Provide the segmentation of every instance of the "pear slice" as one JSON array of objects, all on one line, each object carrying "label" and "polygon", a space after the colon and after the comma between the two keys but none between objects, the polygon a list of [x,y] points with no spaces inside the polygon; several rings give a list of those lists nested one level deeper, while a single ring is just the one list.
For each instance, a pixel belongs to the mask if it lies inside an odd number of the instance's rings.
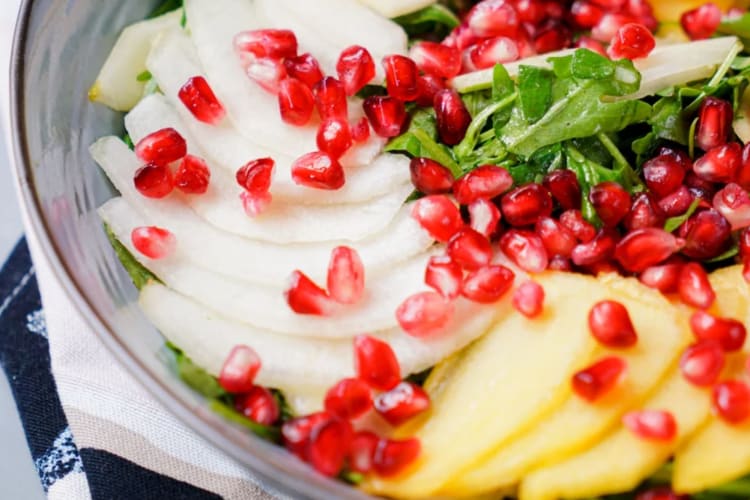
[{"label": "pear slice", "polygon": [[436,0],[359,0],[360,3],[369,7],[383,16],[390,18],[394,18],[415,12],[436,3]]},{"label": "pear slice", "polygon": [[[626,306],[639,337],[638,343],[630,349],[606,352],[602,348],[597,351],[597,359],[609,355],[617,355],[627,362],[628,367],[624,381],[603,399],[593,404],[575,396],[571,397],[549,417],[523,435],[492,452],[486,460],[461,474],[449,483],[444,492],[463,496],[492,490],[518,483],[526,473],[542,464],[557,462],[594,443],[609,431],[623,413],[640,403],[662,380],[670,365],[690,339],[688,328],[676,309],[661,294],[646,287],[636,280],[610,276],[600,279],[608,288],[609,297]],[[577,308],[577,313],[586,319],[590,307],[582,302]]]}]

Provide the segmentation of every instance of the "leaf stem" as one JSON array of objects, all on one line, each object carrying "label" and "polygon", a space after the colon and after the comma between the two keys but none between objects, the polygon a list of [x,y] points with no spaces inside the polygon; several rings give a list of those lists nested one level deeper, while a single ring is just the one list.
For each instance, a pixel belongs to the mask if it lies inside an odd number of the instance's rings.
[{"label": "leaf stem", "polygon": [[463,175],[463,172],[458,164],[448,151],[439,144],[422,129],[416,128],[410,132],[421,142],[421,147],[427,150],[429,157],[448,168],[456,179]]},{"label": "leaf stem", "polygon": [[508,96],[486,107],[473,119],[468,128],[464,138],[453,150],[458,158],[465,158],[470,155],[476,146],[479,135],[489,119],[492,115],[510,105],[516,100],[518,93],[514,92]]},{"label": "leaf stem", "polygon": [[613,158],[615,163],[626,173],[624,177],[630,185],[625,187],[629,190],[634,190],[639,191],[643,189],[643,184],[633,168],[618,148],[606,133],[601,132],[596,135],[598,139],[607,150]]}]

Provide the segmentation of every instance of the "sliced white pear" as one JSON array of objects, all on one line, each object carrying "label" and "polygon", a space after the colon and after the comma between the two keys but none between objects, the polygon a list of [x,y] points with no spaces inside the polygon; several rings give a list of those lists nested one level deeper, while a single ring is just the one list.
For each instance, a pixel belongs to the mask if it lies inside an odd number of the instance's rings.
[{"label": "sliced white pear", "polygon": [[364,5],[365,5],[381,15],[388,18],[394,18],[415,12],[434,4],[436,0],[357,0]]},{"label": "sliced white pear", "polygon": [[89,92],[89,97],[92,101],[100,103],[118,111],[128,111],[139,101],[143,94],[145,82],[138,81],[138,76],[146,70],[145,62],[153,41],[159,34],[168,29],[175,28],[179,29],[182,11],[178,10],[155,18],[132,24],[124,29],[116,42]]}]

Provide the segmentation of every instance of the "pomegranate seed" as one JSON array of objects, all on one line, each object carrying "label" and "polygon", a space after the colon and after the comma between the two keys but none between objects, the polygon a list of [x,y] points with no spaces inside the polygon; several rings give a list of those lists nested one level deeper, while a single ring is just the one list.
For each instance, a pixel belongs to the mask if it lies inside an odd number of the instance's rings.
[{"label": "pomegranate seed", "polygon": [[471,223],[469,227],[490,239],[497,231],[499,223],[501,219],[501,212],[494,203],[484,198],[480,198],[471,203],[468,208]]},{"label": "pomegranate seed", "polygon": [[447,299],[454,299],[459,295],[463,278],[463,271],[460,265],[456,264],[449,256],[432,256],[429,261],[425,271],[425,283]]},{"label": "pomegranate seed", "polygon": [[390,477],[395,476],[403,471],[416,460],[420,453],[421,449],[420,441],[416,438],[410,438],[405,440],[397,440],[381,439],[378,443],[373,458],[373,469],[380,477]]},{"label": "pomegranate seed", "polygon": [[728,102],[724,100],[710,96],[705,98],[701,105],[699,112],[699,119],[696,134],[696,145],[705,151],[721,146],[727,143],[730,137],[733,117],[732,105]]},{"label": "pomegranate seed", "polygon": [[512,287],[515,277],[513,271],[506,267],[501,265],[490,265],[479,269],[469,274],[462,285],[461,294],[465,297],[474,302],[487,304],[496,302],[506,294]]},{"label": "pomegranate seed", "polygon": [[744,382],[737,380],[729,380],[720,383],[714,386],[712,394],[713,406],[714,410],[719,417],[731,424],[738,424],[747,420],[750,416],[750,387]]},{"label": "pomegranate seed", "polygon": [[252,391],[254,387],[254,381],[261,367],[261,360],[257,353],[251,347],[244,345],[238,345],[232,348],[221,369],[218,379],[219,383],[223,389],[230,393],[240,394]]},{"label": "pomegranate seed", "polygon": [[336,301],[343,304],[355,304],[362,298],[364,291],[365,270],[361,260],[356,250],[345,246],[339,246],[332,251],[327,276],[327,286],[330,296]]},{"label": "pomegranate seed", "polygon": [[662,441],[671,441],[677,436],[677,423],[673,415],[669,411],[653,410],[641,410],[627,413],[623,418],[623,424],[632,432],[639,437],[647,440]]},{"label": "pomegranate seed", "polygon": [[547,26],[539,30],[534,38],[534,48],[537,53],[545,53],[560,50],[571,45],[572,39],[572,33],[566,26],[558,22],[554,21],[548,23]]},{"label": "pomegranate seed", "polygon": [[442,242],[447,242],[462,228],[464,224],[458,209],[451,199],[444,195],[431,195],[420,199],[415,202],[412,209],[412,215],[427,232],[436,240]]},{"label": "pomegranate seed", "polygon": [[281,82],[287,78],[286,69],[282,62],[276,59],[261,58],[249,62],[246,68],[246,72],[249,78],[254,81],[266,91],[275,95],[279,93]]},{"label": "pomegranate seed", "polygon": [[610,348],[618,349],[622,349],[631,347],[637,343],[638,338],[631,320],[627,309],[621,303],[611,300],[605,300],[597,303],[593,306],[589,313],[588,320],[589,327],[592,334],[599,343]]},{"label": "pomegranate seed", "polygon": [[588,36],[580,36],[576,42],[575,45],[576,48],[582,48],[590,50],[599,54],[605,57],[608,57],[605,47],[603,43]]},{"label": "pomegranate seed", "polygon": [[679,277],[683,263],[678,261],[674,261],[660,265],[647,268],[640,274],[639,279],[645,285],[658,290],[664,293],[672,293],[677,291]]},{"label": "pomegranate seed", "polygon": [[660,155],[646,162],[643,166],[643,174],[647,187],[657,196],[662,198],[672,193],[681,186],[685,177],[685,171],[681,165],[674,157],[667,155]]},{"label": "pomegranate seed", "polygon": [[550,259],[548,267],[549,270],[569,272],[573,272],[573,266],[571,261],[567,258],[560,255],[555,255]]},{"label": "pomegranate seed", "polygon": [[683,168],[686,172],[692,170],[692,161],[690,157],[686,151],[665,146],[662,146],[658,152],[658,156],[668,156],[674,158]]},{"label": "pomegranate seed", "polygon": [[286,78],[279,84],[278,99],[281,117],[283,121],[292,125],[301,126],[306,125],[310,120],[315,106],[312,92],[308,86],[301,81],[294,78]]},{"label": "pomegranate seed", "polygon": [[739,255],[743,260],[747,260],[750,256],[750,228],[746,228],[741,231],[739,238],[738,244],[739,250]]},{"label": "pomegranate seed", "polygon": [[465,269],[470,270],[475,270],[489,264],[492,258],[492,248],[488,238],[467,226],[454,234],[448,243],[447,252],[451,259]]},{"label": "pomegranate seed", "polygon": [[597,24],[592,28],[591,33],[592,38],[601,42],[608,43],[614,38],[620,28],[629,23],[637,21],[631,15],[619,13],[608,13],[610,12],[604,14]]},{"label": "pomegranate seed", "polygon": [[690,497],[686,495],[678,495],[672,491],[672,489],[668,487],[660,486],[642,492],[637,495],[635,500],[690,500]]},{"label": "pomegranate seed", "polygon": [[329,118],[322,122],[318,130],[316,139],[318,148],[323,152],[327,153],[332,159],[339,159],[352,145],[352,137],[350,128],[348,122],[339,118]]},{"label": "pomegranate seed", "polygon": [[407,298],[396,310],[396,317],[402,329],[409,335],[421,338],[431,337],[443,331],[453,317],[454,311],[454,304],[437,293],[429,291],[417,293]]},{"label": "pomegranate seed", "polygon": [[168,166],[150,163],[137,170],[134,177],[134,185],[137,191],[145,197],[157,199],[165,197],[171,193],[174,187],[174,180],[171,172]]},{"label": "pomegranate seed", "polygon": [[148,164],[162,165],[163,166],[175,161],[182,159],[187,153],[187,144],[183,137],[173,128],[164,128],[148,135],[139,141],[135,147],[135,154],[139,159]]},{"label": "pomegranate seed", "polygon": [[447,88],[445,80],[430,74],[423,75],[420,75],[418,79],[419,95],[415,101],[418,106],[423,107],[429,107],[433,106],[435,96],[438,92]]},{"label": "pomegranate seed", "polygon": [[352,140],[357,143],[361,143],[367,141],[370,136],[370,125],[367,117],[362,117],[357,123],[352,126],[350,131],[351,133]]},{"label": "pomegranate seed", "polygon": [[746,329],[743,323],[734,319],[728,318],[720,318],[712,315],[704,311],[696,311],[691,317],[690,322],[691,328],[696,337],[699,341],[708,340],[717,341],[726,352],[732,352],[740,350],[744,345],[747,334]]},{"label": "pomegranate seed", "polygon": [[687,348],[681,357],[680,362],[681,373],[686,380],[697,386],[709,386],[714,384],[718,379],[725,364],[725,354],[721,347],[717,342],[711,341],[702,341]]},{"label": "pomegranate seed", "polygon": [[234,45],[236,50],[240,52],[250,53],[257,58],[263,58],[280,59],[296,56],[298,45],[297,40],[293,32],[289,30],[265,29],[260,30],[244,31],[236,35],[234,39]]},{"label": "pomegranate seed", "polygon": [[359,45],[355,45],[345,49],[341,54],[338,60],[336,67],[338,77],[343,85],[347,95],[352,96],[358,92],[374,79],[376,72],[375,64],[371,55],[367,49]]},{"label": "pomegranate seed", "polygon": [[609,11],[616,11],[620,10],[624,8],[628,0],[590,0],[595,4]]},{"label": "pomegranate seed", "polygon": [[549,264],[548,256],[541,238],[532,232],[512,229],[504,234],[500,240],[500,247],[505,255],[518,266],[525,271],[531,273],[539,273],[545,270]]},{"label": "pomegranate seed", "polygon": [[694,199],[694,197],[686,186],[682,186],[674,192],[658,201],[658,206],[665,216],[670,217],[678,216],[684,214],[688,210]]},{"label": "pomegranate seed", "polygon": [[344,86],[340,81],[332,77],[325,77],[313,87],[314,101],[320,117],[323,121],[329,118],[338,118],[346,121],[348,115],[346,93]]},{"label": "pomegranate seed", "polygon": [[472,66],[478,70],[492,67],[496,64],[501,63],[501,64],[511,62],[519,59],[520,55],[518,46],[516,42],[510,38],[504,36],[500,36],[484,40],[468,49],[468,56],[471,62]]},{"label": "pomegranate seed", "polygon": [[323,74],[318,61],[310,53],[305,53],[298,56],[289,58],[285,58],[283,62],[286,72],[289,77],[294,78],[302,82],[311,89],[319,82],[323,79]]},{"label": "pomegranate seed", "polygon": [[716,296],[708,278],[706,272],[699,263],[691,262],[684,265],[680,273],[678,284],[678,292],[682,301],[690,306],[701,309],[707,309],[714,303]]},{"label": "pomegranate seed", "polygon": [[333,313],[334,307],[334,303],[327,293],[300,271],[295,270],[290,277],[288,286],[284,293],[286,301],[292,310],[298,314],[302,314],[322,316],[327,316]]},{"label": "pomegranate seed", "polygon": [[712,203],[713,197],[717,193],[717,188],[716,184],[698,177],[693,171],[687,173],[684,183],[688,188],[694,199],[699,198],[707,203],[700,203],[700,206],[705,206]]},{"label": "pomegranate seed", "polygon": [[411,47],[409,55],[411,59],[415,62],[418,68],[424,72],[442,78],[449,79],[455,77],[461,71],[461,58],[458,49],[438,43],[427,41],[418,41]]},{"label": "pomegranate seed", "polygon": [[579,209],[581,205],[581,191],[576,174],[571,170],[564,169],[562,170],[556,170],[547,175],[544,179],[543,184],[551,194],[563,210]]},{"label": "pomegranate seed", "polygon": [[614,59],[626,58],[632,60],[647,57],[655,47],[655,39],[650,30],[642,24],[634,23],[628,23],[621,27],[614,36],[607,51],[609,56]]},{"label": "pomegranate seed", "polygon": [[730,223],[732,231],[744,228],[750,226],[750,197],[747,192],[739,185],[731,182],[718,192],[716,194],[713,199],[713,207]]},{"label": "pomegranate seed", "polygon": [[685,239],[685,246],[682,251],[686,256],[696,259],[707,259],[719,255],[726,247],[731,237],[731,226],[725,218],[715,210],[704,210],[694,215],[684,224],[680,228],[679,235]]},{"label": "pomegranate seed", "polygon": [[178,94],[179,98],[187,108],[199,121],[214,125],[222,121],[226,114],[224,107],[218,100],[205,78],[201,76],[196,76],[189,79],[181,88]]},{"label": "pomegranate seed", "polygon": [[413,158],[410,163],[411,180],[417,190],[425,194],[437,194],[450,192],[453,186],[454,178],[450,170],[444,166],[437,162],[428,158]]},{"label": "pomegranate seed", "polygon": [[345,175],[344,170],[340,163],[325,152],[318,151],[306,154],[296,160],[292,165],[292,177],[295,183],[304,186],[317,189],[332,190],[337,190],[344,186],[345,182]]},{"label": "pomegranate seed", "polygon": [[745,190],[750,189],[750,143],[744,146],[742,151],[741,164],[736,176],[736,182],[740,184]]},{"label": "pomegranate seed", "polygon": [[332,418],[312,429],[307,449],[307,455],[309,462],[317,472],[329,477],[336,477],[342,470],[354,436],[354,432],[351,425],[348,421],[335,418]]},{"label": "pomegranate seed", "polygon": [[241,394],[235,397],[234,404],[237,411],[249,419],[259,424],[269,426],[274,424],[280,418],[280,411],[278,403],[275,397],[268,389],[258,386],[254,386],[249,392]]},{"label": "pomegranate seed", "polygon": [[596,228],[591,224],[585,220],[580,210],[574,209],[564,211],[560,216],[560,223],[569,230],[583,243],[587,243],[593,240],[597,234]]},{"label": "pomegranate seed", "polygon": [[494,198],[502,194],[512,187],[513,183],[513,179],[508,171],[504,168],[492,165],[482,165],[466,174],[456,181],[453,187],[453,194],[460,205],[468,205],[480,198],[484,198],[489,199]]},{"label": "pomegranate seed", "polygon": [[357,418],[365,414],[372,406],[372,396],[370,386],[363,380],[356,378],[347,378],[340,381],[327,391],[324,403],[327,412],[340,418],[349,420]]},{"label": "pomegranate seed", "polygon": [[348,462],[351,469],[357,472],[364,474],[368,473],[372,470],[374,454],[380,439],[377,435],[369,431],[361,431],[356,433],[352,441]]},{"label": "pomegranate seed", "polygon": [[631,203],[630,194],[620,185],[614,182],[607,181],[599,184],[593,187],[589,195],[589,199],[605,226],[610,227],[616,226],[629,212]]},{"label": "pomegranate seed", "polygon": [[406,111],[403,102],[386,96],[371,96],[365,100],[363,105],[365,113],[371,124],[373,129],[377,135],[387,138],[394,137],[400,134],[403,127],[407,119]]},{"label": "pomegranate seed", "polygon": [[617,239],[611,232],[604,230],[600,230],[592,240],[587,243],[581,243],[574,248],[571,257],[574,264],[578,266],[590,266],[603,263],[611,259],[614,255],[617,243]]},{"label": "pomegranate seed", "polygon": [[577,26],[584,29],[588,29],[592,28],[598,24],[604,14],[603,9],[599,6],[592,2],[581,0],[577,0],[570,6],[570,14],[573,21]]},{"label": "pomegranate seed", "polygon": [[712,3],[708,2],[696,8],[683,13],[680,19],[680,23],[685,31],[692,40],[706,39],[712,36],[718,27],[721,21],[722,13],[719,7]]},{"label": "pomegranate seed", "polygon": [[455,28],[443,41],[442,44],[450,47],[454,47],[461,51],[474,44],[480,39],[471,29],[465,21],[464,23]]},{"label": "pomegranate seed", "polygon": [[725,183],[732,182],[736,177],[742,162],[742,147],[737,143],[731,143],[713,148],[707,151],[705,155],[698,159],[693,166],[693,170],[697,176],[707,181]]},{"label": "pomegranate seed", "polygon": [[624,226],[630,231],[647,228],[663,227],[665,221],[665,217],[658,204],[648,193],[639,193],[633,200],[630,211],[623,221]]},{"label": "pomegranate seed", "polygon": [[416,416],[428,410],[430,406],[430,400],[429,396],[420,386],[407,382],[402,382],[394,388],[377,396],[374,402],[374,408],[385,420],[393,426],[399,426]]},{"label": "pomegranate seed", "polygon": [[623,359],[615,356],[611,356],[602,359],[587,367],[575,373],[572,378],[572,388],[577,395],[589,402],[595,402],[614,388],[625,372],[627,365]]},{"label": "pomegranate seed", "polygon": [[399,363],[394,352],[387,343],[367,335],[359,335],[354,339],[355,359],[355,371],[358,377],[368,383],[372,388],[385,391],[392,389],[401,381],[401,377]]},{"label": "pomegranate seed", "polygon": [[187,194],[203,194],[207,191],[210,179],[210,170],[207,164],[203,159],[190,155],[186,155],[182,160],[174,176],[174,184],[178,189]]},{"label": "pomegranate seed", "polygon": [[265,193],[269,190],[271,183],[275,163],[272,158],[262,158],[251,161],[239,169],[236,174],[237,183],[247,191],[254,194]]},{"label": "pomegranate seed", "polygon": [[177,245],[177,241],[173,233],[165,229],[153,226],[146,227],[137,227],[132,230],[131,235],[131,241],[135,249],[140,253],[149,259],[156,260],[164,258],[173,253]]},{"label": "pomegranate seed", "polygon": [[438,92],[435,96],[433,104],[436,115],[436,120],[438,133],[442,142],[451,146],[460,143],[463,139],[472,120],[471,116],[459,94],[454,89],[446,89]]},{"label": "pomegranate seed", "polygon": [[533,25],[541,23],[547,14],[544,3],[539,0],[516,0],[514,4],[519,20],[523,23],[529,23]]},{"label": "pomegranate seed", "polygon": [[684,242],[664,230],[656,228],[645,228],[636,230],[630,233],[617,244],[615,251],[615,257],[625,270],[636,273],[643,271],[648,268],[664,261],[680,249]]},{"label": "pomegranate seed", "polygon": [[652,6],[648,0],[628,0],[626,8],[627,12],[636,18],[651,31],[654,32],[658,29],[658,20],[655,18]]},{"label": "pomegranate seed", "polygon": [[240,199],[244,211],[248,217],[255,218],[264,212],[268,207],[272,201],[272,195],[267,192],[252,193],[248,191],[243,191],[240,195]]},{"label": "pomegranate seed", "polygon": [[517,12],[509,3],[503,0],[483,0],[473,7],[466,17],[466,21],[469,27],[474,34],[479,37],[508,36],[515,37],[519,24]]},{"label": "pomegranate seed", "polygon": [[383,66],[385,70],[386,80],[386,87],[390,96],[402,102],[414,101],[418,97],[419,91],[417,81],[419,75],[419,71],[415,62],[409,58],[401,55],[390,55],[383,58]]},{"label": "pomegranate seed", "polygon": [[318,412],[309,415],[292,419],[284,422],[281,428],[282,441],[287,449],[302,460],[307,460],[307,448],[312,431],[332,418],[332,416],[326,412]]},{"label": "pomegranate seed", "polygon": [[516,227],[534,225],[543,217],[548,217],[552,212],[553,207],[552,198],[548,190],[539,184],[532,183],[517,188],[504,195],[501,202],[501,207],[504,220],[511,225]]},{"label": "pomegranate seed", "polygon": [[521,284],[515,291],[513,295],[512,302],[514,308],[528,318],[533,318],[542,313],[545,294],[543,287],[534,281],[528,280]]},{"label": "pomegranate seed", "polygon": [[535,228],[535,232],[541,239],[548,254],[553,256],[558,255],[568,258],[572,255],[573,248],[579,243],[573,233],[559,222],[550,217],[544,216],[537,221]]}]

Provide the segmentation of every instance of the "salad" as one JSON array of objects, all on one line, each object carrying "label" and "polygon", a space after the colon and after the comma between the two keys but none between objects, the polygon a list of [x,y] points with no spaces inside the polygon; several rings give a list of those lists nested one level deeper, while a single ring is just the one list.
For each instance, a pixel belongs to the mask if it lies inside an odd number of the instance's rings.
[{"label": "salad", "polygon": [[750,13],[731,3],[625,0],[497,0],[436,2],[428,0],[169,0],[148,19],[129,26],[122,33],[89,93],[90,98],[124,114],[125,136],[101,138],[90,152],[119,193],[98,210],[114,249],[138,289],[140,308],[166,339],[178,375],[230,421],[282,446],[319,472],[378,495],[400,498],[640,499],[750,499],[750,257],[750,51]]}]

